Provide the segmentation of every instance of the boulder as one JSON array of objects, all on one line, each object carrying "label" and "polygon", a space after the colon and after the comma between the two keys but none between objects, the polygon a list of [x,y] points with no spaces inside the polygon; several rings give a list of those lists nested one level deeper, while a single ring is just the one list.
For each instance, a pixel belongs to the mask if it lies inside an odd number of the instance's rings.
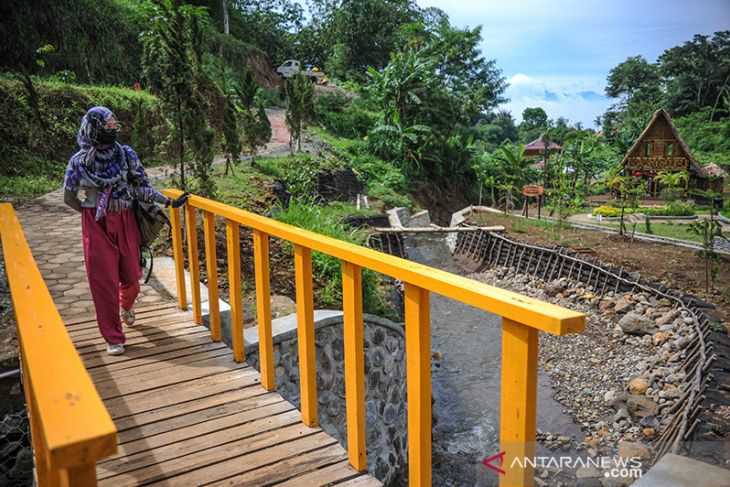
[{"label": "boulder", "polygon": [[644,378],[640,377],[635,377],[628,382],[628,389],[631,394],[636,395],[644,395],[649,386],[648,382]]},{"label": "boulder", "polygon": [[644,316],[642,316],[633,312],[628,312],[619,322],[619,326],[624,334],[636,335],[640,336],[650,334],[652,334],[657,331],[655,322]]},{"label": "boulder", "polygon": [[626,408],[633,417],[643,418],[649,416],[655,416],[658,411],[658,404],[653,400],[645,396],[629,395],[626,399]]},{"label": "boulder", "polygon": [[662,316],[656,320],[656,324],[659,326],[665,325],[673,322],[675,317],[675,312],[673,311],[669,311],[665,313]]},{"label": "boulder", "polygon": [[614,309],[616,313],[623,313],[629,310],[635,304],[631,300],[624,298],[618,298],[615,302]]},{"label": "boulder", "polygon": [[666,341],[668,337],[668,333],[665,331],[659,331],[652,336],[652,342],[654,346],[660,346]]},{"label": "boulder", "polygon": [[544,292],[549,296],[554,296],[563,291],[567,286],[566,282],[562,280],[554,280],[546,285],[544,288]]},{"label": "boulder", "polygon": [[638,442],[634,442],[624,441],[618,447],[617,453],[619,457],[624,458],[632,458],[637,457],[643,460],[649,460],[651,457],[651,452],[648,447],[643,444]]},{"label": "boulder", "polygon": [[590,465],[583,467],[579,468],[576,472],[576,479],[593,478],[600,478],[604,476],[595,466]]}]

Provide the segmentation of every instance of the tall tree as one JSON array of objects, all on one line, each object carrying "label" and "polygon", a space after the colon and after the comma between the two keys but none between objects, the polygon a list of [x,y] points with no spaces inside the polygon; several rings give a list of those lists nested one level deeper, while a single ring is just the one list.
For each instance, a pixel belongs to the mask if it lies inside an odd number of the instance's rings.
[{"label": "tall tree", "polygon": [[612,69],[607,78],[606,95],[612,98],[619,98],[619,108],[627,108],[636,96],[643,101],[650,102],[657,102],[661,97],[661,93],[659,71],[657,66],[650,63],[641,55],[628,58]]},{"label": "tall tree", "polygon": [[314,113],[313,99],[314,85],[309,79],[302,75],[296,75],[287,79],[285,86],[287,98],[285,119],[290,132],[290,141],[291,153],[294,154],[294,144],[295,140],[297,144],[297,150],[301,151],[301,133],[303,125],[310,121]]},{"label": "tall tree", "polygon": [[718,107],[723,94],[730,93],[730,30],[716,32],[714,36],[696,35],[692,40],[667,50],[659,57],[660,71],[666,86],[666,95],[667,107],[673,115],[681,115],[694,112],[704,107]]},{"label": "tall tree", "polygon": [[520,140],[523,142],[528,143],[538,138],[545,130],[548,126],[548,116],[544,109],[540,107],[528,107],[523,110],[522,117],[522,121],[519,127]]},{"label": "tall tree", "polygon": [[193,161],[193,171],[197,179],[199,191],[209,195],[214,191],[210,170],[212,162],[213,133],[208,122],[207,103],[203,93],[210,89],[210,81],[202,70],[202,32],[201,25],[207,18],[204,9],[184,4],[179,0],[161,0],[156,2],[147,2],[143,5],[148,21],[147,29],[142,33],[144,74],[151,90],[161,98],[166,113],[172,124],[171,136],[176,148],[181,188],[187,189],[186,163],[190,151]]}]

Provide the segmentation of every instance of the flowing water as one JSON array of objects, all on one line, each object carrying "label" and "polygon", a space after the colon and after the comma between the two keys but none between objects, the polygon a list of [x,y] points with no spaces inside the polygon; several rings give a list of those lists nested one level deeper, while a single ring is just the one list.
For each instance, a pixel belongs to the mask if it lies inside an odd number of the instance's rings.
[{"label": "flowing water", "polygon": [[[499,430],[501,355],[501,317],[437,295],[431,294],[431,347],[435,355],[432,371],[433,411],[434,422],[433,435],[433,486],[491,486],[498,484],[498,474],[481,463],[484,459],[499,452]],[[405,237],[405,241],[409,259],[450,272],[459,273],[459,269],[446,246],[444,236],[436,234],[412,234]],[[538,383],[538,428],[568,436],[580,437],[580,430],[564,412],[562,406],[554,401],[547,377],[540,375]]]}]

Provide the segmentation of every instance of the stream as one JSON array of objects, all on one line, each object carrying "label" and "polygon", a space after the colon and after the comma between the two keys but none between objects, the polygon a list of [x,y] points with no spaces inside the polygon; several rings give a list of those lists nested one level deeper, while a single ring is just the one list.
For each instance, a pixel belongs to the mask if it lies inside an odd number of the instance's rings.
[{"label": "stream", "polygon": [[[432,368],[433,418],[433,486],[497,486],[499,474],[481,463],[484,459],[499,452],[500,379],[501,375],[501,317],[435,294],[431,294],[431,348],[435,355]],[[450,272],[461,273],[446,245],[444,234],[407,234],[404,239],[409,259]],[[537,428],[582,440],[581,431],[553,398],[547,376],[539,372]]]}]

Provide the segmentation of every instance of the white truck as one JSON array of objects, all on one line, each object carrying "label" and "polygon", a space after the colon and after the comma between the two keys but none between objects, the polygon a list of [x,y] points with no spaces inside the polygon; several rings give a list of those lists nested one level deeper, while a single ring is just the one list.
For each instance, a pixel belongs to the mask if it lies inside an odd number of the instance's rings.
[{"label": "white truck", "polygon": [[316,67],[311,70],[303,70],[300,61],[296,60],[287,60],[280,66],[276,70],[280,77],[285,78],[289,78],[297,74],[301,74],[305,76],[315,83],[324,79],[324,74],[317,69]]}]

